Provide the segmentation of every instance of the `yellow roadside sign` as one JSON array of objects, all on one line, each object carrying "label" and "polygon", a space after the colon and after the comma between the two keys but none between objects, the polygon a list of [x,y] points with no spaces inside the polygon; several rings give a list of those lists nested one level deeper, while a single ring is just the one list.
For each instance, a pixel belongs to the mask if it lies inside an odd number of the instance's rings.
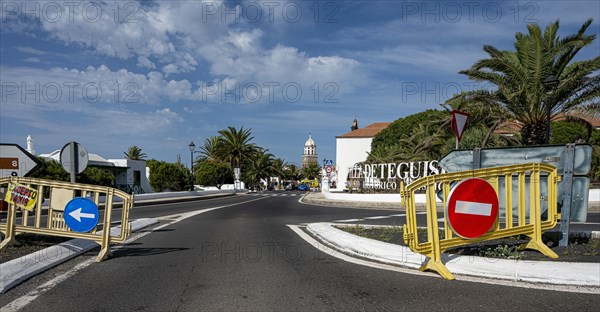
[{"label": "yellow roadside sign", "polygon": [[8,191],[5,197],[5,202],[12,203],[20,207],[29,211],[32,211],[35,205],[37,200],[38,194],[37,190],[28,187],[20,184],[10,183],[8,185]]}]

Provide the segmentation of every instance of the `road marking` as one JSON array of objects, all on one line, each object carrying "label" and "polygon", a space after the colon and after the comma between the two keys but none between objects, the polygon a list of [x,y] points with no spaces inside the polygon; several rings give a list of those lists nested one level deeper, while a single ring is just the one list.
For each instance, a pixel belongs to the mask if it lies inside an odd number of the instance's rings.
[{"label": "road marking", "polygon": [[485,216],[491,216],[492,208],[492,204],[488,203],[473,202],[457,200],[456,203],[455,212],[461,214],[467,214]]},{"label": "road marking", "polygon": [[[365,220],[373,220],[390,218],[397,217],[404,217],[407,215],[405,214],[392,214],[394,215],[380,216],[366,217],[362,219],[355,219],[337,220],[332,222],[338,223],[357,222]],[[417,212],[417,214],[426,214],[426,212]]]},{"label": "road marking", "polygon": [[[403,268],[401,267],[374,262],[352,257],[343,253],[316,240],[311,236],[305,232],[296,225],[286,225],[293,231],[308,243],[322,252],[331,256],[353,264],[361,265],[373,268],[421,276],[425,276],[440,279],[443,277],[431,272],[422,272],[416,269]],[[455,275],[456,281],[462,281],[495,285],[499,285],[532,289],[536,289],[577,293],[585,293],[598,294],[597,287],[576,286],[545,284],[533,284],[524,282],[496,279],[488,279],[481,277],[474,277],[462,275]]]},{"label": "road marking", "polygon": [[[64,274],[57,276],[45,283],[39,286],[27,294],[16,299],[2,307],[2,312],[6,312],[19,311],[34,300],[62,282],[74,275],[79,271],[87,267],[95,262],[95,257],[91,257],[91,258],[80,263]],[[148,231],[138,233],[132,236],[120,245],[112,248],[112,250],[120,249],[126,247],[126,245],[149,234],[188,218],[204,213],[219,209],[243,204],[260,200],[267,198],[265,197],[259,198],[237,203],[210,208],[179,214],[164,216],[156,218],[162,220],[175,219],[170,222],[151,229]]]},{"label": "road marking", "polygon": [[299,195],[297,194],[277,194],[264,194],[252,193],[254,194],[249,194],[249,196],[260,196],[264,197],[268,196],[275,197],[294,197]]},{"label": "road marking", "polygon": [[74,275],[79,271],[85,268],[96,261],[93,257],[79,264],[69,271],[62,275],[60,275],[37,287],[37,288],[27,294],[20,297],[14,300],[1,308],[3,312],[8,312],[17,311],[23,308],[27,305],[33,301],[38,297],[59,284],[70,277]]},{"label": "road marking", "polygon": [[381,216],[367,217],[364,219],[374,220],[378,219],[382,219],[391,218],[392,216],[390,215],[388,216]]},{"label": "road marking", "polygon": [[364,219],[349,219],[345,220],[337,220],[333,222],[339,223],[354,222],[359,222],[363,220]]}]

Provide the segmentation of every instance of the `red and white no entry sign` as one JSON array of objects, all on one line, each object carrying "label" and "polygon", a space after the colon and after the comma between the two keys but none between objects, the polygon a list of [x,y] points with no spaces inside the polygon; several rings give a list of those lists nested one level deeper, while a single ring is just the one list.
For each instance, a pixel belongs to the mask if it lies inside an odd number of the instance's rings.
[{"label": "red and white no entry sign", "polygon": [[477,178],[471,178],[460,182],[452,189],[449,195],[446,208],[448,221],[452,229],[458,236],[468,239],[476,238],[484,234],[489,231],[496,221],[498,216],[498,197],[493,187],[485,180]]}]

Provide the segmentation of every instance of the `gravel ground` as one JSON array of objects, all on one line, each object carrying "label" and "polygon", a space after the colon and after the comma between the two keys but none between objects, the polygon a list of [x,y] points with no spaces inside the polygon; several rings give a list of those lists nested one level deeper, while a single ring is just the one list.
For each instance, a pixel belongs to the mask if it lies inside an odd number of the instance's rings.
[{"label": "gravel ground", "polygon": [[[52,236],[24,233],[22,234],[18,234],[16,237],[18,243],[14,245],[6,247],[0,250],[0,264],[29,254],[42,249],[70,240],[72,238],[56,237]],[[4,236],[0,233],[0,237],[4,240]]]}]

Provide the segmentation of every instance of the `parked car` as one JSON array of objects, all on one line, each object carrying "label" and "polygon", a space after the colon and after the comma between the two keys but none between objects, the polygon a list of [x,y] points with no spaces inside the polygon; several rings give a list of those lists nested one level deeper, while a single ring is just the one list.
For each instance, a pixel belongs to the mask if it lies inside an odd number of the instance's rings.
[{"label": "parked car", "polygon": [[308,184],[301,184],[298,186],[298,190],[301,191],[308,191],[310,188]]},{"label": "parked car", "polygon": [[286,185],[285,188],[286,191],[290,191],[294,189],[294,184],[292,183],[290,183]]}]

